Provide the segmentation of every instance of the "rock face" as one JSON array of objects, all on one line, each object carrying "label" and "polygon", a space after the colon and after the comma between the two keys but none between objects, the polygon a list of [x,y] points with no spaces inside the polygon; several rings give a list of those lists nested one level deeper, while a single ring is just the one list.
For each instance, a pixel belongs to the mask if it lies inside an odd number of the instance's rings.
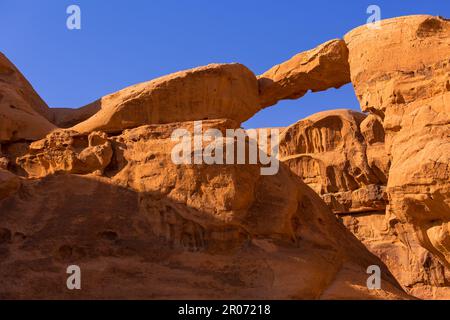
[{"label": "rock face", "polygon": [[8,171],[1,169],[0,170],[0,200],[6,198],[10,195],[17,191],[20,185],[20,181],[19,177],[16,176]]},{"label": "rock face", "polygon": [[241,64],[212,64],[207,66],[179,72],[148,82],[136,85],[102,98],[100,102],[101,110],[87,120],[71,128],[80,132],[91,132],[97,130],[108,132],[120,132],[125,129],[147,124],[157,124],[183,121],[227,118],[240,123],[245,121],[259,111],[258,90],[257,80],[254,74]]},{"label": "rock face", "polygon": [[282,132],[280,139],[280,159],[307,184],[316,191],[335,213],[340,214],[356,213],[385,210],[387,197],[385,191],[387,177],[388,165],[385,161],[383,128],[379,122],[358,112],[343,109],[318,113],[294,124]]},{"label": "rock face", "polygon": [[[170,139],[175,128],[184,128],[192,133],[193,122],[138,127],[108,139],[113,149],[113,157],[103,176],[69,174],[70,170],[35,180],[24,180],[22,190],[0,201],[1,229],[10,236],[0,246],[0,298],[209,298],[313,299],[348,298],[408,298],[380,260],[366,250],[334,217],[318,196],[283,165],[275,176],[260,176],[259,165],[175,165],[171,159],[171,150],[177,142]],[[33,162],[34,166],[42,165],[41,171],[34,168],[32,172],[46,173],[49,161],[62,168],[58,160],[62,151],[72,154],[78,138],[71,131],[52,135],[30,147],[32,159],[38,149],[55,155],[51,162],[47,153],[42,156],[47,162]],[[73,293],[65,288],[65,270],[69,264],[79,264],[83,271],[83,290]],[[366,268],[374,264],[382,267],[382,290],[368,290]],[[230,123],[218,120],[203,123],[205,128],[228,128]],[[105,145],[101,133],[90,138]]]},{"label": "rock face", "polygon": [[310,90],[313,92],[326,90],[330,88],[338,88],[350,82],[350,75],[348,61],[348,50],[344,40],[336,39],[327,42],[309,51],[300,53],[285,62],[272,68],[258,77],[260,96],[260,102],[262,107],[267,107],[276,104],[279,100],[288,99],[296,99],[302,97]]},{"label": "rock face", "polygon": [[85,106],[77,109],[65,108],[51,108],[51,120],[54,124],[60,128],[69,128],[88,119],[100,110],[101,106],[101,100],[98,100]]},{"label": "rock face", "polygon": [[47,120],[50,115],[47,106],[19,71],[4,55],[0,53],[0,143],[21,140],[34,140],[42,138],[56,127]]},{"label": "rock face", "polygon": [[386,137],[385,147],[392,163],[390,168],[387,189],[389,200],[386,225],[401,238],[403,245],[407,247],[408,263],[401,265],[392,264],[394,273],[401,276],[402,283],[414,293],[425,298],[450,296],[449,268],[450,264],[450,234],[449,230],[450,212],[450,84],[449,80],[450,66],[450,22],[440,17],[424,16],[409,16],[382,21],[381,30],[374,30],[361,27],[354,30],[344,37],[348,46],[352,81],[363,110],[371,112],[382,119]]},{"label": "rock face", "polygon": [[[391,274],[390,270],[408,293],[423,298],[450,298],[450,21],[433,16],[411,16],[382,21],[380,30],[363,27],[351,31],[343,40],[333,40],[277,66],[258,77],[241,64],[216,64],[180,72],[124,89],[77,110],[48,108],[17,69],[0,54],[0,299],[48,298],[243,299],[395,299],[410,298]],[[170,137],[177,128],[193,132],[193,120],[204,120],[203,129],[234,129],[261,109],[282,100],[302,97],[307,91],[318,91],[347,84],[351,79],[364,114],[348,110],[322,112],[297,122],[282,131],[280,143],[281,170],[274,176],[260,176],[260,165],[174,164],[171,153],[177,142]],[[66,289],[66,267],[74,263],[83,269],[83,291],[72,292]],[[381,266],[382,285],[380,290],[368,290],[366,268],[373,265]],[[236,143],[233,138],[223,138],[228,145]]]}]

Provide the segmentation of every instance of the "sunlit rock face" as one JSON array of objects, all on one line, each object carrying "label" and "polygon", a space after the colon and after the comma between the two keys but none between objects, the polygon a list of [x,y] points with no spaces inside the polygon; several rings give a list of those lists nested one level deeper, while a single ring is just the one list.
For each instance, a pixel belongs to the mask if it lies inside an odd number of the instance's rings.
[{"label": "sunlit rock face", "polygon": [[385,147],[391,162],[387,187],[389,202],[387,211],[389,227],[396,232],[409,250],[409,262],[396,273],[410,280],[403,283],[420,295],[426,297],[434,297],[450,296],[448,272],[450,266],[449,251],[450,247],[448,225],[450,218],[450,141],[449,137],[450,127],[450,57],[450,22],[440,17],[426,16],[410,16],[391,19],[383,21],[379,30],[360,27],[347,34],[345,40],[349,49],[349,59],[352,81],[363,111],[367,111],[376,115],[383,120],[385,135]]},{"label": "sunlit rock face", "polygon": [[[120,90],[79,109],[49,109],[18,70],[1,54],[0,63],[0,298],[45,298],[244,299],[395,299],[412,298],[404,292],[423,298],[450,298],[450,192],[449,187],[450,133],[450,22],[442,18],[429,16],[410,16],[381,21],[381,29],[357,28],[340,40],[332,40],[276,66],[257,77],[245,66],[238,64],[215,64],[179,72]],[[347,110],[334,110],[315,114],[282,130],[279,146],[280,168],[276,175],[262,176],[259,164],[175,164],[171,156],[175,143],[170,136],[177,128],[193,132],[193,120],[203,120],[204,129],[235,129],[260,110],[281,100],[298,98],[309,92],[339,87],[351,81],[364,113]],[[83,271],[83,291],[69,293],[65,285],[66,269],[69,264],[81,264]],[[367,266],[381,266],[382,290],[369,290],[367,286]]]},{"label": "sunlit rock face", "polygon": [[377,120],[355,111],[342,109],[323,112],[315,114],[296,123],[287,128],[282,132],[280,140],[280,159],[286,164],[312,188],[317,192],[336,214],[358,213],[385,210],[387,197],[385,190],[389,165],[384,150],[384,141],[382,125]]},{"label": "sunlit rock face", "polygon": [[286,61],[273,67],[258,77],[261,107],[267,107],[276,104],[278,101],[286,99],[297,99],[303,96],[309,91],[315,92],[322,91],[332,88],[338,88],[350,82],[350,74],[348,62],[348,50],[345,43],[342,39],[335,39],[322,44],[315,48],[298,54]]}]

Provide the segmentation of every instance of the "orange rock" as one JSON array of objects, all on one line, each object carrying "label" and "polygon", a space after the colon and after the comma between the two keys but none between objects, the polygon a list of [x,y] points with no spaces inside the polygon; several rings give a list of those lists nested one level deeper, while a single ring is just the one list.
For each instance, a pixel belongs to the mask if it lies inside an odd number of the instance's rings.
[{"label": "orange rock", "polygon": [[19,177],[16,176],[8,171],[4,170],[0,168],[0,200],[2,200],[17,191],[20,186],[20,181]]},{"label": "orange rock", "polygon": [[350,72],[348,62],[348,50],[344,41],[339,39],[335,39],[327,42],[311,50],[297,54],[289,60],[279,65],[273,67],[258,77],[261,107],[267,107],[276,104],[279,100],[288,99],[296,99],[302,97],[310,90],[313,92],[326,90],[330,88],[338,88],[350,82]]},{"label": "orange rock", "polygon": [[132,128],[147,124],[155,124],[194,120],[225,118],[234,120],[240,123],[245,121],[255,114],[259,109],[257,80],[254,74],[244,66],[240,64],[213,64],[206,66],[179,72],[156,79],[152,81],[132,86],[102,98],[100,102],[100,111],[85,121],[76,125],[71,129],[84,133],[98,130],[106,132],[120,132],[125,129]]},{"label": "orange rock", "polygon": [[50,108],[51,114],[51,121],[56,125],[61,128],[68,128],[74,126],[79,123],[85,121],[99,111],[101,106],[100,107],[101,100],[98,100],[85,106],[77,109],[67,108]]},{"label": "orange rock", "polygon": [[[336,220],[320,197],[282,165],[278,175],[261,177],[259,165],[175,165],[171,160],[171,151],[176,142],[171,140],[171,134],[175,128],[184,128],[192,132],[193,122],[146,126],[124,131],[121,135],[110,138],[114,153],[112,161],[102,176],[65,174],[47,176],[36,180],[24,180],[23,193],[0,201],[1,223],[8,234],[20,233],[34,240],[27,245],[13,247],[8,243],[0,244],[15,253],[2,257],[0,298],[72,298],[76,298],[205,299],[243,298],[264,299],[381,299],[398,299],[409,298],[379,259],[370,253]],[[54,134],[33,146],[30,150],[45,150],[49,153],[61,154],[57,149],[65,144],[72,148],[79,145],[71,132]],[[74,263],[82,265],[83,290],[73,293],[65,289],[65,281],[61,281],[67,265]],[[369,265],[380,265],[382,272],[382,290],[368,290],[366,269]],[[205,121],[204,128],[225,128],[232,125],[225,120]],[[104,143],[103,138],[91,137],[91,144]]]},{"label": "orange rock", "polygon": [[421,15],[396,18],[382,21],[380,30],[367,29],[363,26],[352,31],[344,37],[348,47],[352,81],[363,110],[371,112],[383,120],[386,150],[390,157],[391,164],[387,186],[390,201],[387,213],[387,225],[397,233],[402,243],[407,248],[408,264],[391,264],[392,270],[400,279],[407,274],[409,278],[407,282],[401,281],[413,293],[425,298],[450,297],[450,257],[448,253],[450,249],[448,222],[450,218],[450,142],[449,138],[450,126],[450,87],[449,83],[450,63],[449,55],[450,39],[450,21],[437,17]]},{"label": "orange rock", "polygon": [[99,132],[94,132],[89,135],[83,135],[73,131],[61,130],[52,132],[45,139],[34,142],[30,145],[29,153],[21,157],[17,158],[16,163],[26,171],[30,177],[41,177],[59,172],[64,172],[76,174],[84,174],[96,172],[101,173],[111,161],[112,153],[111,145],[107,138],[106,134]]},{"label": "orange rock", "polygon": [[34,140],[42,138],[56,127],[48,121],[48,117],[50,117],[49,108],[19,71],[4,55],[0,53],[0,143],[5,142],[21,140]]},{"label": "orange rock", "polygon": [[[363,113],[343,109],[317,113],[294,124],[283,131],[280,138],[280,160],[287,164],[291,169],[297,175],[320,195],[335,213],[339,214],[372,211],[384,210],[386,206],[386,195],[385,191],[387,168],[379,163],[378,158],[383,158],[384,152],[378,153],[369,159],[366,153],[370,144],[366,142],[360,129],[360,124],[365,123],[365,136],[370,132],[378,134],[379,127],[375,130],[371,124],[367,122]],[[384,141],[380,140],[381,147],[384,148]]]}]

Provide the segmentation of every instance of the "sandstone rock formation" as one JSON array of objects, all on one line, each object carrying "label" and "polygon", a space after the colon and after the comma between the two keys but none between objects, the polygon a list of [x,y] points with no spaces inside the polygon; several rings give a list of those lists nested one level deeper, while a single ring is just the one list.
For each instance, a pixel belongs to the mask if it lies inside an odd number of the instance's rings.
[{"label": "sandstone rock formation", "polygon": [[[344,109],[323,112],[315,114],[296,123],[284,130],[280,138],[280,160],[287,164],[293,172],[302,178],[304,182],[316,191],[335,213],[340,214],[385,210],[387,197],[385,190],[388,165],[382,161],[386,158],[383,148],[384,139],[377,126],[381,124],[359,112]],[[359,128],[364,124],[364,132]]]},{"label": "sandstone rock formation", "polygon": [[101,107],[101,100],[98,100],[85,106],[77,109],[67,108],[51,108],[51,122],[60,128],[69,128],[88,119],[99,111]]},{"label": "sandstone rock formation", "polygon": [[[411,298],[402,289],[420,298],[450,298],[450,21],[433,16],[411,16],[386,20],[381,23],[381,29],[357,28],[340,40],[332,40],[275,67],[258,77],[241,64],[216,64],[180,72],[121,90],[80,109],[49,109],[18,70],[1,54],[0,63],[0,298],[151,298],[358,299],[392,299]],[[301,97],[309,91],[319,91],[344,85],[351,80],[364,114],[346,109],[323,112],[302,120],[283,130],[280,142],[281,169],[275,176],[260,176],[260,165],[174,165],[171,156],[173,131],[182,127],[192,133],[194,120],[203,120],[204,129],[234,129],[261,109],[282,100]],[[68,264],[82,264],[84,286],[81,292],[68,292],[65,285]],[[380,265],[383,281],[381,290],[368,290],[366,268],[371,265]],[[233,144],[233,139],[223,138],[224,143]]]},{"label": "sandstone rock formation", "polygon": [[101,110],[87,120],[72,127],[72,129],[82,133],[98,130],[109,132],[120,132],[125,129],[148,124],[156,124],[195,120],[218,119],[223,118],[235,120],[240,123],[248,119],[259,111],[257,79],[253,73],[241,64],[213,64],[206,66],[179,72],[127,88],[102,98],[100,102]]},{"label": "sandstone rock formation", "polygon": [[20,181],[19,177],[16,176],[8,171],[1,169],[0,170],[0,200],[6,198],[10,195],[17,191],[20,185]]},{"label": "sandstone rock formation", "polygon": [[387,189],[389,197],[388,216],[388,225],[399,235],[404,245],[408,247],[409,262],[405,267],[393,272],[402,276],[403,284],[419,296],[434,297],[450,296],[449,267],[450,234],[448,227],[450,219],[450,83],[450,21],[439,17],[427,16],[409,16],[382,21],[381,29],[375,30],[362,27],[355,29],[344,37],[348,47],[352,81],[363,110],[370,112],[382,118],[386,137],[386,150],[391,159]]},{"label": "sandstone rock formation", "polygon": [[60,172],[64,172],[76,174],[83,174],[96,172],[101,174],[111,161],[112,155],[111,143],[109,142],[106,134],[101,132],[93,132],[88,135],[82,135],[74,131],[62,130],[53,132],[44,139],[31,143],[29,149],[29,153],[16,159],[16,163],[26,171],[29,177],[35,178],[41,177]]},{"label": "sandstone rock formation", "polygon": [[[175,165],[171,159],[171,150],[176,142],[171,140],[171,134],[176,127],[192,131],[192,122],[138,127],[108,139],[113,149],[113,158],[102,176],[69,174],[70,170],[34,180],[23,180],[21,190],[0,201],[1,229],[6,239],[0,245],[0,298],[7,298],[209,298],[311,299],[366,298],[392,299],[408,298],[383,264],[357,241],[334,217],[319,197],[284,166],[273,176],[260,176],[259,165]],[[70,131],[51,135],[30,148],[31,156],[36,156],[34,150],[47,150],[46,162],[33,162],[34,166],[43,165],[42,170],[31,171],[45,173],[50,162],[64,169],[58,162],[59,155],[79,144],[76,137]],[[65,288],[65,268],[75,262],[83,267],[83,291],[71,292]],[[368,290],[366,268],[374,264],[382,266],[382,290]],[[215,119],[205,123],[205,128],[226,128],[233,124]]]},{"label": "sandstone rock formation", "polygon": [[350,82],[350,77],[348,61],[348,50],[344,41],[339,39],[335,39],[327,42],[311,50],[297,54],[289,60],[272,68],[258,77],[260,96],[260,102],[262,107],[267,107],[276,104],[279,100],[286,99],[296,99],[302,97],[310,90],[313,92],[325,90],[331,88],[338,88]]},{"label": "sandstone rock formation", "polygon": [[29,83],[18,70],[4,55],[0,53],[0,143],[5,142],[23,140],[35,140],[43,137],[57,127],[48,121],[48,117],[50,117],[49,109],[45,103],[34,90]]}]

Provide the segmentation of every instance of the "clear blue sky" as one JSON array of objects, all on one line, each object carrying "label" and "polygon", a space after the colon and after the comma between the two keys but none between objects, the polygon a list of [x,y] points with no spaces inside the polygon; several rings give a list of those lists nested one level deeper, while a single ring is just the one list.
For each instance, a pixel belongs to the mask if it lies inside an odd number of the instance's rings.
[{"label": "clear blue sky", "polygon": [[[80,107],[104,95],[136,83],[148,80],[176,71],[215,62],[241,62],[258,74],[302,51],[312,48],[325,41],[342,36],[349,30],[366,22],[368,15],[365,11],[370,4],[380,5],[382,18],[413,14],[430,14],[450,17],[450,0],[334,0],[246,0],[108,0],[0,0],[0,50],[14,62],[51,107]],[[298,100],[281,102],[276,106],[263,110],[245,124],[245,127],[285,126],[313,113],[326,109],[345,108],[360,109],[350,84],[338,90],[331,89],[325,92],[310,94]],[[72,4],[80,5],[82,13],[82,30],[69,31],[66,27],[66,8]]]}]

